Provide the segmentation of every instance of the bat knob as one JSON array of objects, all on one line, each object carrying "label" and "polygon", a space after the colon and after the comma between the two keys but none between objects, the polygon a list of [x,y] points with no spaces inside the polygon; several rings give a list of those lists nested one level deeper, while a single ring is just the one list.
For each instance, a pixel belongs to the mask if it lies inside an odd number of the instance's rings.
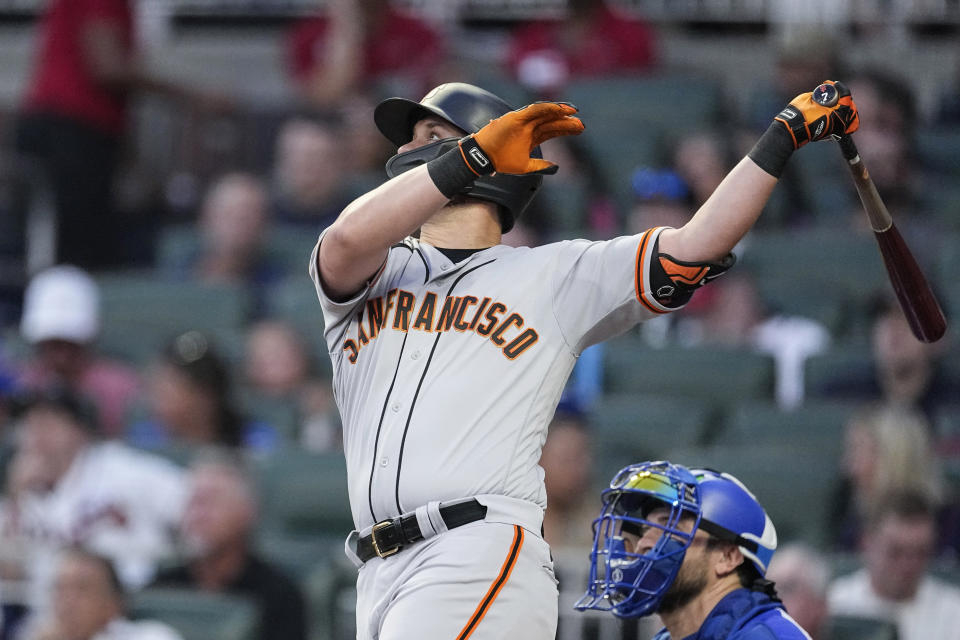
[{"label": "bat knob", "polygon": [[818,86],[812,93],[813,100],[824,107],[833,107],[837,102],[839,97],[839,93],[837,89],[833,84],[823,83]]}]

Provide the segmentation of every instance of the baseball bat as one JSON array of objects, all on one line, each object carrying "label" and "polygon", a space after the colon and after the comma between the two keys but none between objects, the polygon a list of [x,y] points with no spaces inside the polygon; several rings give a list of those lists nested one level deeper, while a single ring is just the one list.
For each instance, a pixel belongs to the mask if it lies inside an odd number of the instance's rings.
[{"label": "baseball bat", "polygon": [[[874,234],[890,280],[901,308],[915,337],[922,342],[930,343],[939,340],[946,332],[946,320],[939,304],[922,271],[884,204],[851,136],[835,136],[852,175],[859,196]],[[839,92],[833,85],[824,83],[813,91],[813,99],[825,107],[833,106],[839,100]]]}]

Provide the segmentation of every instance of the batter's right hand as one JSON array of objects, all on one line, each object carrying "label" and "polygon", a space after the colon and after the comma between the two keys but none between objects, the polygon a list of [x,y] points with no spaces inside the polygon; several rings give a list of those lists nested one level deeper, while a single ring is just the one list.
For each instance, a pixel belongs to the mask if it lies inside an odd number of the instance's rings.
[{"label": "batter's right hand", "polygon": [[533,149],[545,141],[554,137],[580,134],[585,128],[580,119],[574,116],[577,110],[572,104],[559,102],[538,102],[519,109],[509,112],[491,121],[476,133],[461,141],[461,149],[464,153],[464,158],[475,172],[478,168],[468,158],[470,154],[470,142],[474,142],[490,160],[496,172],[510,174],[527,174],[532,173],[551,174],[557,172],[557,165],[530,155]]}]

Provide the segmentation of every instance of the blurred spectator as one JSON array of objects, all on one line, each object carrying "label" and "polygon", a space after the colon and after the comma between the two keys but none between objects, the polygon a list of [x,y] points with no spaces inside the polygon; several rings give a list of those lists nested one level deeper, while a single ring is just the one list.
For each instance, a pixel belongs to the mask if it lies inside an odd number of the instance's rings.
[{"label": "blurred spectator", "polygon": [[692,205],[694,209],[702,205],[715,190],[734,164],[729,143],[719,133],[712,131],[701,131],[682,136],[677,142],[673,154],[673,164],[678,175],[688,187],[692,198]]},{"label": "blurred spectator", "polygon": [[96,403],[104,436],[115,437],[121,434],[130,409],[138,396],[141,387],[138,373],[131,367],[98,354],[95,344],[101,327],[99,287],[89,275],[77,267],[61,265],[43,271],[34,276],[26,288],[20,331],[21,337],[33,347],[32,354],[22,367],[19,384],[27,388],[41,388],[54,384],[65,385],[89,397]]},{"label": "blurred spectator", "polygon": [[261,613],[260,638],[266,639],[303,640],[307,639],[305,599],[299,588],[292,579],[255,554],[252,548],[252,537],[257,518],[257,502],[254,486],[241,464],[227,455],[198,461],[191,469],[191,491],[180,530],[183,546],[187,554],[186,564],[161,571],[153,585],[159,587],[191,587],[205,591],[220,592],[250,597],[259,605]]},{"label": "blurred spectator", "polygon": [[[864,159],[886,206],[897,221],[898,228],[907,233],[918,233],[928,229],[932,223],[919,197],[922,189],[919,164],[914,157],[916,146],[915,139],[918,111],[911,82],[884,69],[868,69],[856,73],[845,81],[856,101],[861,115],[861,127],[857,130],[856,142],[860,155]],[[855,229],[869,232],[869,225],[858,201],[850,212],[850,222]]]},{"label": "blurred spectator", "polygon": [[207,336],[197,331],[189,331],[178,336],[164,347],[151,369],[148,388],[150,416],[132,424],[126,436],[131,444],[148,449],[160,449],[175,446],[191,448],[203,445],[220,445],[232,447],[242,447],[259,452],[269,451],[278,445],[278,435],[271,425],[255,421],[245,421],[234,406],[231,381],[227,366]]},{"label": "blurred spectator", "polygon": [[825,556],[804,543],[793,543],[776,550],[765,577],[775,583],[777,594],[781,599],[787,612],[810,636],[812,640],[827,640],[826,628],[828,612],[827,593],[831,572],[830,566]]},{"label": "blurred spectator", "polygon": [[[834,495],[828,530],[834,532],[833,547],[841,551],[854,551],[861,537],[869,514],[880,507],[878,503],[895,490],[907,490],[923,495],[932,506],[938,508],[944,496],[943,479],[931,446],[930,427],[920,413],[901,407],[879,406],[868,408],[853,416],[845,426],[844,449],[840,473],[841,478]],[[934,540],[936,552],[952,542],[946,539]]]},{"label": "blurred spectator", "polygon": [[285,122],[277,136],[274,167],[272,208],[277,222],[304,225],[312,232],[318,233],[332,222],[353,198],[346,186],[349,177],[343,151],[344,143],[338,130],[331,124],[304,117],[296,117]]},{"label": "blurred spectator", "polygon": [[632,187],[635,201],[628,215],[627,234],[637,234],[657,226],[681,227],[694,215],[695,207],[690,190],[684,179],[675,171],[668,169],[643,168],[636,169],[632,177]]},{"label": "blurred spectator", "polygon": [[390,93],[398,95],[422,94],[439,79],[437,75],[444,62],[444,45],[441,35],[425,22],[398,9],[388,0],[330,0],[326,5],[326,15],[307,18],[295,24],[288,37],[288,66],[293,79],[305,100],[318,108],[329,109],[338,105],[353,94],[371,90],[377,82],[390,82]]},{"label": "blurred spectator", "polygon": [[285,267],[267,254],[267,242],[272,224],[267,186],[258,176],[245,173],[228,173],[211,182],[204,197],[197,223],[201,238],[196,253],[186,256],[186,264],[173,265],[174,277],[199,280],[214,283],[243,285],[249,289],[254,298],[255,314],[262,311],[267,290],[286,275]]},{"label": "blurred spectator", "polygon": [[862,544],[864,567],[855,573],[837,578],[829,587],[829,604],[831,613],[889,620],[897,623],[899,640],[948,640],[960,638],[960,589],[930,575],[927,570],[936,550],[936,525],[933,507],[925,495],[907,490],[899,490],[876,501],[875,508],[863,530]]},{"label": "blurred spectator", "polygon": [[38,159],[45,178],[53,192],[57,218],[56,262],[69,262],[91,270],[116,266],[132,256],[124,256],[123,225],[115,212],[111,194],[126,126],[129,99],[143,90],[209,107],[226,101],[149,75],[136,59],[133,9],[130,0],[53,0],[47,3],[37,36],[38,46],[33,75],[29,81],[17,134],[17,146],[22,153]]},{"label": "blurred spectator", "polygon": [[592,471],[591,438],[586,418],[578,406],[569,402],[561,402],[549,427],[539,463],[544,472],[548,506],[544,516],[544,537],[555,551],[573,548],[588,549],[593,540],[591,524],[596,515],[591,482]]},{"label": "blurred spectator", "polygon": [[297,436],[302,446],[312,451],[324,451],[340,448],[340,430],[339,417],[332,395],[331,380],[318,377],[315,362],[309,346],[298,331],[287,323],[277,320],[265,320],[251,326],[246,339],[245,361],[243,366],[246,385],[249,390],[264,397],[289,403],[298,407],[301,420]]},{"label": "blurred spectator", "polygon": [[[771,82],[757,85],[754,94],[745,104],[751,109],[746,118],[752,130],[765,130],[770,123],[769,113],[776,113],[799,94],[811,91],[826,79],[833,79],[846,76],[842,71],[837,38],[819,24],[800,25],[781,36],[776,44],[776,59]],[[854,93],[859,108],[859,94]]]},{"label": "blurred spectator", "polygon": [[812,391],[820,396],[861,400],[867,402],[879,400],[886,403],[919,409],[932,422],[939,408],[960,404],[960,381],[951,378],[942,362],[947,350],[946,341],[928,344],[914,338],[901,308],[892,295],[878,294],[870,305],[872,363],[860,371],[846,371],[821,383]]},{"label": "blurred spectator", "polygon": [[57,551],[70,545],[81,545],[111,557],[124,584],[134,589],[151,579],[157,562],[173,552],[171,535],[182,512],[185,488],[182,471],[170,462],[115,442],[99,442],[96,438],[97,426],[94,408],[82,398],[65,389],[55,387],[23,397],[19,403],[18,448],[8,468],[0,521],[5,578],[25,580],[32,604],[43,605]]},{"label": "blurred spectator", "polygon": [[58,564],[52,598],[52,607],[50,613],[32,622],[20,637],[24,640],[180,640],[180,634],[165,624],[148,620],[131,621],[124,616],[124,589],[110,560],[105,557],[74,547],[65,553]]},{"label": "blurred spectator", "polygon": [[656,61],[655,33],[651,27],[639,19],[627,16],[605,2],[598,0],[567,0],[567,17],[562,20],[542,20],[519,26],[512,35],[506,62],[511,72],[517,80],[535,94],[549,97],[558,95],[571,79],[593,77],[605,74],[627,73],[647,70],[653,67]]}]

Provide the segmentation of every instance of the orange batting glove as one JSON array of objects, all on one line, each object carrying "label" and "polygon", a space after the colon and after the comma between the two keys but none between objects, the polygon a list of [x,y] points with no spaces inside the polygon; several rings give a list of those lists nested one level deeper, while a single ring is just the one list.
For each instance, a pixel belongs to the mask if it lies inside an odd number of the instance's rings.
[{"label": "orange batting glove", "polygon": [[837,136],[853,133],[859,126],[859,114],[849,90],[843,83],[827,80],[812,92],[800,94],[795,98],[775,117],[775,121],[782,123],[791,135],[795,149],[800,148],[808,142],[820,140],[832,135]]},{"label": "orange batting glove", "polygon": [[491,121],[476,133],[460,140],[460,150],[464,160],[473,172],[478,175],[488,175],[494,172],[510,174],[553,174],[558,170],[557,165],[539,158],[530,157],[533,149],[548,139],[560,136],[580,134],[584,129],[582,121],[573,115],[578,111],[572,104],[559,102],[538,102],[519,109],[509,112]]}]

